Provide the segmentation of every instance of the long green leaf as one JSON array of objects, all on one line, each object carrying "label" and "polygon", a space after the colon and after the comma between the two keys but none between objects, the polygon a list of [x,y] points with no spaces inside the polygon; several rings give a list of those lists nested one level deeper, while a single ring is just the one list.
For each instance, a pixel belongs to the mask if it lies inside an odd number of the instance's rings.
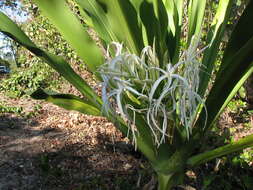
[{"label": "long green leaf", "polygon": [[206,4],[206,0],[190,0],[188,11],[189,19],[189,23],[188,40],[188,47],[190,44],[191,40],[193,36],[199,36],[200,32],[202,28],[202,24],[204,16],[205,8]]},{"label": "long green leaf", "polygon": [[196,155],[188,159],[187,162],[188,167],[191,168],[206,162],[215,158],[216,158],[235,152],[240,151],[246,148],[251,147],[253,146],[253,135],[250,135],[236,142],[233,142],[227,145],[225,145],[216,149],[206,152]]},{"label": "long green leaf", "polygon": [[[253,34],[253,30],[249,29],[248,27],[252,24],[253,14],[253,1],[251,0],[250,1],[243,13],[243,14],[240,18],[238,23],[237,23],[236,27],[233,32],[224,53],[224,58],[223,62],[228,62],[232,60],[233,60],[235,54],[252,38]],[[221,72],[227,68],[225,67],[230,67],[226,64],[222,64],[221,66],[219,75],[221,75]]]},{"label": "long green leaf", "polygon": [[107,16],[109,23],[110,21],[110,26],[114,32],[114,33],[119,41],[120,42],[124,42],[128,48],[130,52],[132,52],[136,54],[140,54],[144,46],[142,38],[141,28],[140,28],[139,24],[137,11],[135,9],[134,5],[128,0],[99,0],[101,1],[99,2],[104,4],[106,9],[107,9]]},{"label": "long green leaf", "polygon": [[138,133],[136,134],[137,146],[141,151],[149,160],[149,161],[154,162],[155,158],[156,158],[156,154],[155,150],[156,148],[154,142],[153,142],[151,134],[150,129],[147,124],[144,118],[138,114],[136,114],[136,126],[138,130]]},{"label": "long green leaf", "polygon": [[14,40],[20,44],[25,47],[37,56],[47,63],[63,76],[63,77],[79,90],[92,104],[96,106],[100,106],[102,103],[101,98],[97,96],[94,92],[89,86],[80,76],[76,74],[69,64],[60,57],[54,55],[45,51],[44,51],[36,46],[21,29],[4,14],[0,11],[0,31],[10,37]]},{"label": "long green leaf", "polygon": [[[224,101],[226,104],[228,98],[233,90],[240,81],[247,73],[251,69],[251,65],[253,61],[253,30],[249,30],[248,27],[250,25],[253,18],[253,1],[251,1],[245,10],[233,32],[224,54],[223,60],[216,78],[216,80],[211,90],[206,102],[206,106],[208,113],[207,127],[205,129],[206,132],[217,117],[217,114],[221,112],[224,107]],[[200,125],[204,126],[204,116],[205,114],[203,110],[200,116]]]},{"label": "long green leaf", "polygon": [[[206,131],[211,127],[213,123],[217,118],[219,113],[221,113],[230,99],[232,98],[230,94],[235,94],[236,91],[232,91],[235,89],[239,89],[240,88],[235,88],[240,82],[241,79],[245,80],[248,78],[244,78],[244,75],[248,75],[247,74],[250,70],[250,66],[253,60],[253,36],[250,41],[238,52],[234,55],[234,60],[229,61],[227,64],[232,65],[222,72],[222,76],[221,76],[215,81],[214,85],[211,90],[207,100],[206,105],[208,113],[207,124],[208,127],[205,128],[205,132]],[[201,114],[200,117],[202,116]]]},{"label": "long green leaf", "polygon": [[184,1],[182,0],[163,0],[164,4],[165,5],[168,17],[168,30],[169,34],[167,40],[167,47],[169,51],[169,55],[172,63],[174,64],[178,62],[179,58],[180,48],[180,42],[183,14],[183,5]]},{"label": "long green leaf", "polygon": [[231,100],[236,94],[243,85],[248,78],[253,72],[253,62],[252,62],[249,67],[249,69],[247,69],[247,71],[244,75],[236,85],[229,95],[226,100],[223,104],[221,108],[217,114],[215,120],[217,117],[218,116],[219,116],[224,109]]},{"label": "long green leaf", "polygon": [[114,33],[111,29],[109,21],[108,21],[106,13],[103,7],[105,8],[106,7],[102,5],[104,4],[100,4],[96,1],[92,0],[76,0],[76,1],[85,12],[87,12],[93,23],[93,26],[100,37],[102,39],[108,44],[112,42],[113,41],[118,41]]},{"label": "long green leaf", "polygon": [[134,6],[136,11],[139,12],[140,5],[141,5],[143,1],[146,1],[144,0],[130,0],[133,5]]},{"label": "long green leaf", "polygon": [[57,28],[64,37],[76,51],[77,53],[85,63],[91,71],[95,72],[100,65],[104,62],[102,51],[98,48],[95,42],[94,42],[86,31],[84,27],[78,20],[76,17],[67,6],[65,0],[34,0],[34,1],[42,11],[42,13],[46,15],[50,20]]},{"label": "long green leaf", "polygon": [[163,67],[163,60],[164,56],[167,51],[166,40],[168,34],[167,30],[168,22],[168,17],[163,1],[159,0],[155,0],[150,2],[147,1],[143,1],[140,6],[140,17],[145,29],[145,34],[143,35],[147,36],[147,39],[148,43],[144,45],[146,45],[153,46],[155,43],[156,53],[159,59],[160,66]]},{"label": "long green leaf", "polygon": [[215,16],[209,32],[208,31],[207,39],[207,43],[208,47],[206,49],[204,53],[202,64],[203,73],[202,71],[200,74],[200,79],[201,83],[199,89],[199,94],[204,97],[206,89],[210,80],[213,69],[217,58],[220,45],[223,35],[224,35],[225,27],[227,23],[229,18],[230,12],[233,2],[234,1],[228,0],[220,0],[219,3],[216,15]]},{"label": "long green leaf", "polygon": [[152,46],[154,42],[154,40],[158,40],[156,39],[155,39],[158,34],[159,25],[158,20],[156,17],[154,10],[153,4],[149,2],[145,1],[143,1],[143,2],[140,6],[140,17],[145,29],[145,35],[147,38],[147,43],[144,45],[150,45]]},{"label": "long green leaf", "polygon": [[163,50],[164,46],[165,42],[164,42],[166,38],[167,34],[168,21],[168,17],[166,9],[162,0],[153,0],[155,14],[158,20],[159,24],[159,38],[156,39],[162,41],[158,43],[160,43],[161,51],[165,51]]},{"label": "long green leaf", "polygon": [[79,5],[78,4],[78,9],[80,12],[80,14],[84,21],[86,25],[90,27],[94,27],[93,24],[93,22],[89,14]]},{"label": "long green leaf", "polygon": [[45,91],[41,89],[39,89],[33,93],[32,92],[31,97],[38,100],[44,100],[48,102],[52,103],[58,106],[68,110],[72,110],[80,112],[84,114],[92,115],[97,116],[101,116],[101,114],[100,110],[94,107],[87,101],[76,96],[68,94],[60,94],[50,93]]}]

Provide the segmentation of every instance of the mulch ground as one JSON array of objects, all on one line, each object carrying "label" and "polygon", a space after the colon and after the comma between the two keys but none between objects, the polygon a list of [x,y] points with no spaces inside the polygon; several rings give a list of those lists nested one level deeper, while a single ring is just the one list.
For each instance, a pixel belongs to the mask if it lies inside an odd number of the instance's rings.
[{"label": "mulch ground", "polygon": [[143,160],[140,154],[135,152],[133,148],[115,127],[109,122],[105,118],[82,115],[76,112],[70,112],[62,109],[51,104],[42,103],[39,110],[34,110],[38,102],[30,99],[15,100],[11,99],[4,99],[8,104],[14,106],[21,106],[24,108],[23,113],[28,113],[28,115],[5,114],[0,115],[0,190],[29,189],[64,189],[68,190],[87,189],[138,189],[140,185],[146,182],[142,177]]},{"label": "mulch ground", "polygon": [[[0,190],[87,190],[133,190],[142,189],[151,179],[152,173],[147,163],[140,153],[134,151],[133,146],[121,134],[113,125],[104,118],[83,115],[76,112],[69,112],[53,105],[25,98],[21,99],[10,99],[0,93],[0,101],[10,106],[20,107],[24,108],[22,114],[0,113]],[[234,137],[239,139],[248,134],[253,134],[253,127],[246,130],[227,113],[222,116],[220,124],[225,129],[235,125]],[[190,172],[189,176],[197,177]]]}]

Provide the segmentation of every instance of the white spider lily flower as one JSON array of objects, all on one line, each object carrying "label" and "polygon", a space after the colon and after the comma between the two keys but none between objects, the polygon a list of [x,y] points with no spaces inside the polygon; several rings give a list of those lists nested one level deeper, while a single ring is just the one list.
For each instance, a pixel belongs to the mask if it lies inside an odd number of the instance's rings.
[{"label": "white spider lily flower", "polygon": [[199,75],[201,65],[198,59],[199,54],[204,50],[197,51],[198,44],[193,37],[192,43],[188,49],[182,55],[179,62],[174,65],[170,63],[166,64],[165,68],[160,68],[158,60],[154,49],[148,46],[143,49],[140,57],[134,54],[123,52],[123,45],[115,42],[111,44],[116,47],[114,58],[110,58],[110,49],[107,50],[108,61],[98,69],[101,75],[103,80],[102,98],[104,103],[103,109],[106,114],[109,110],[120,114],[123,119],[127,122],[133,137],[133,142],[137,147],[136,137],[139,132],[136,123],[136,113],[146,119],[146,123],[149,128],[155,144],[159,146],[167,140],[171,141],[173,134],[173,127],[183,127],[189,140],[195,122],[198,115],[199,108],[204,107],[204,100],[197,94],[199,86]]}]

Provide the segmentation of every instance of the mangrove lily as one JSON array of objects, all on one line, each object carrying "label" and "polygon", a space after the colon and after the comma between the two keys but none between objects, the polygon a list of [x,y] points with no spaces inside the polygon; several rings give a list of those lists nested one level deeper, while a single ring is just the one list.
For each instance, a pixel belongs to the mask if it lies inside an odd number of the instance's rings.
[{"label": "mangrove lily", "polygon": [[[107,55],[99,48],[64,0],[33,0],[44,14],[55,26],[86,64],[88,69],[95,74],[102,84],[102,96],[100,97],[81,77],[77,75],[68,63],[63,59],[44,50],[35,45],[18,26],[5,15],[0,12],[0,31],[25,47],[43,60],[57,71],[82,93],[83,99],[72,95],[51,93],[40,89],[32,94],[32,98],[45,100],[70,110],[75,110],[85,114],[105,116],[126,136],[131,140],[135,146],[147,158],[157,175],[158,190],[168,190],[182,182],[185,171],[210,160],[248,147],[253,146],[253,135],[227,145],[205,152],[198,152],[200,146],[205,144],[204,138],[212,128],[215,121],[246,79],[253,72],[253,30],[248,30],[253,18],[253,1],[250,0],[233,31],[227,44],[214,83],[210,83],[220,49],[219,49],[229,17],[233,0],[220,0],[217,7],[212,23],[204,23],[206,0],[79,0],[75,0],[87,25],[96,31],[101,43],[107,51]],[[183,34],[183,20],[188,20],[187,35]],[[201,32],[206,26],[209,30],[206,36],[202,37]],[[187,10],[188,14],[182,14]]]}]

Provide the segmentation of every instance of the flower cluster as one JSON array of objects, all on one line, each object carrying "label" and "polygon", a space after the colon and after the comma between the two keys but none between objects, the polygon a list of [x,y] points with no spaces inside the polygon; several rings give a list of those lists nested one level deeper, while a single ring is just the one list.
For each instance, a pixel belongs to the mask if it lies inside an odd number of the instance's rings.
[{"label": "flower cluster", "polygon": [[[204,107],[204,100],[198,95],[199,75],[201,65],[198,60],[198,56],[203,50],[197,51],[197,40],[192,40],[190,47],[183,53],[179,62],[173,65],[170,63],[165,64],[164,68],[160,68],[158,59],[154,50],[156,48],[145,47],[139,56],[123,51],[123,45],[115,42],[111,45],[117,47],[113,58],[108,58],[107,62],[100,67],[99,71],[102,77],[103,81],[102,97],[104,104],[103,110],[105,114],[113,110],[121,115],[121,116],[129,125],[129,129],[132,133],[134,143],[136,143],[136,135],[138,135],[138,124],[136,124],[136,113],[145,119],[147,125],[150,129],[155,143],[159,146],[168,139],[173,139],[173,131],[175,127],[182,127],[185,131],[188,139],[190,137],[199,109]],[[113,50],[108,48],[108,57],[111,57],[109,52]]]}]

